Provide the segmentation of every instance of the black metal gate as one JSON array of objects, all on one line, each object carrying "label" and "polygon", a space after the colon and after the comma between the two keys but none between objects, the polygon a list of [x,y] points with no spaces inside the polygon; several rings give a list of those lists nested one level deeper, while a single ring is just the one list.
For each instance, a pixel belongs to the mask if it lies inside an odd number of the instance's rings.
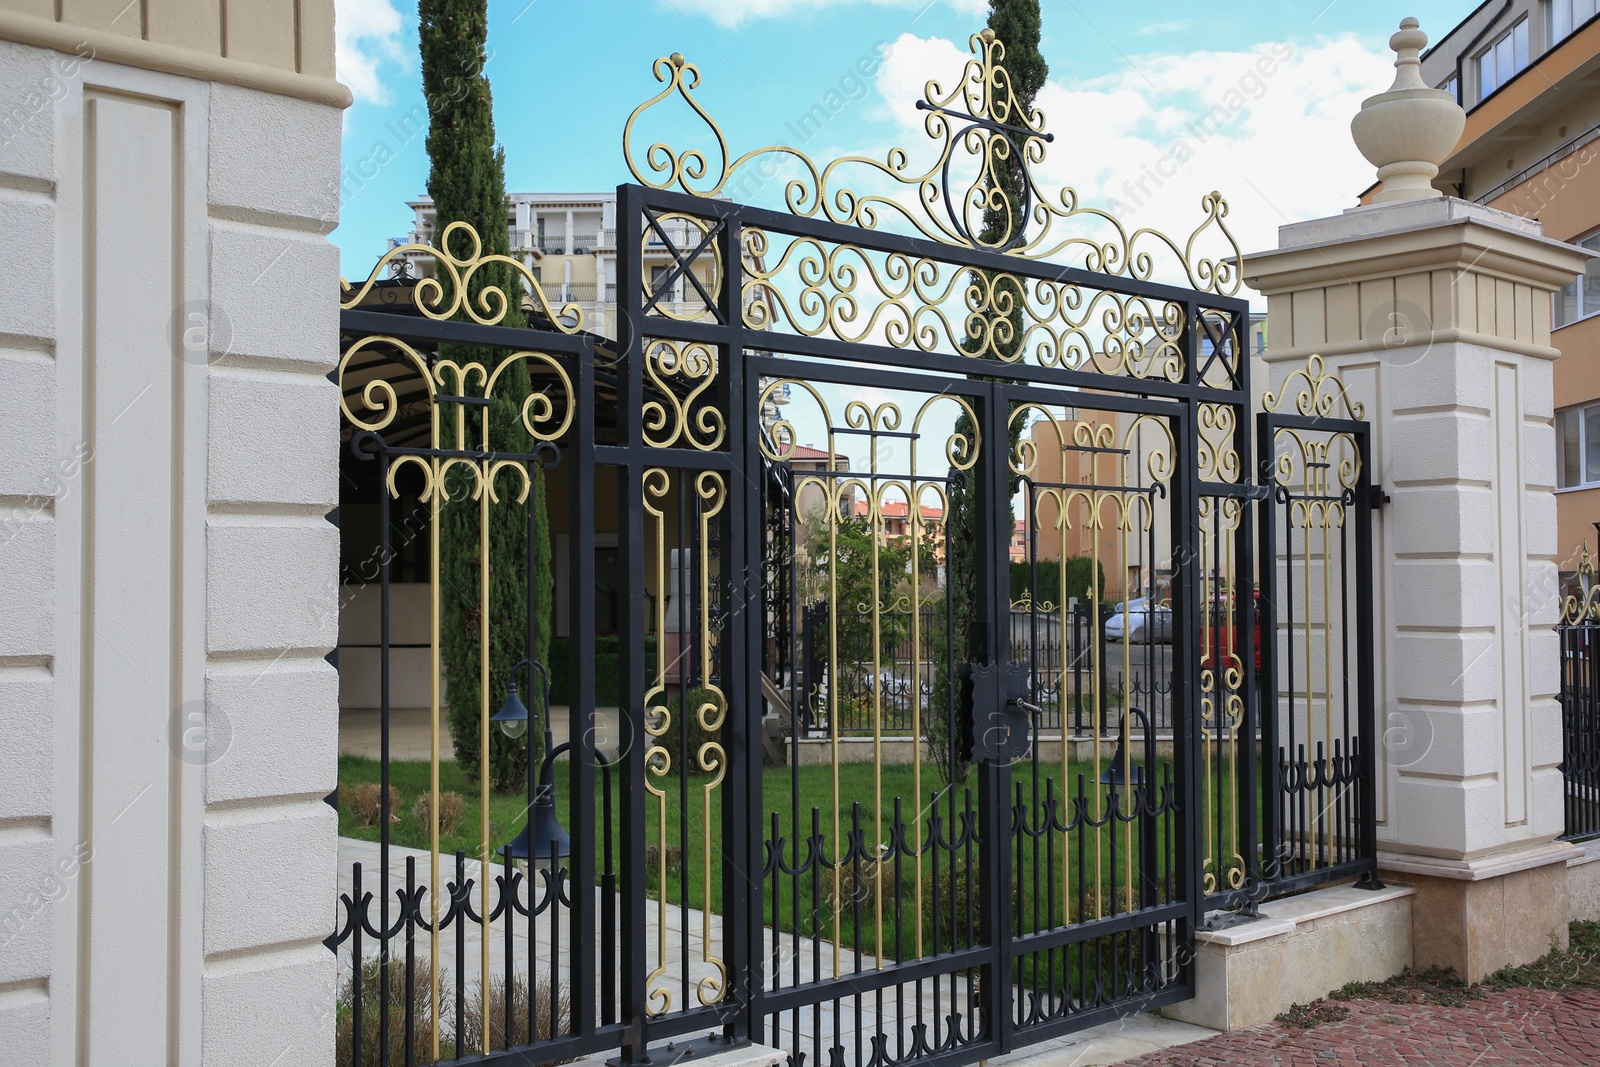
[{"label": "black metal gate", "polygon": [[[350,841],[333,950],[341,957],[340,1062],[554,1061],[615,1048],[631,1063],[661,1042],[759,1040],[788,1049],[794,1066],[983,1060],[1023,1044],[1194,995],[1193,933],[1219,909],[1247,918],[1267,895],[1374,871],[1369,474],[1366,426],[1316,362],[1278,391],[1299,406],[1252,420],[1248,312],[1221,197],[1206,197],[1201,225],[1181,244],[1041,190],[1031,170],[1049,139],[1038,115],[1014,109],[998,43],[984,33],[952,90],[931,83],[923,101],[935,162],[916,170],[903,150],[817,165],[790,147],[734,155],[694,94],[700,72],[677,55],[654,65],[662,90],[629,117],[623,147],[636,181],[616,193],[616,317],[608,324],[550,304],[527,266],[449,243],[396,250],[345,304],[346,560],[360,497],[370,509],[371,572],[347,580],[373,603],[381,742],[367,847]],[[559,591],[566,651],[497,647],[494,528],[519,508],[534,561],[538,528],[567,545]],[[522,810],[479,780],[452,859],[441,725],[448,711],[487,752],[495,722],[530,736]],[[428,779],[409,828],[391,783],[419,771],[394,756],[400,626],[426,624]],[[658,105],[675,101],[707,124],[708,149],[636,148]],[[439,661],[452,627],[474,627],[482,648],[471,684],[440,694]],[[533,329],[503,326],[507,284],[482,297],[472,279],[488,262],[517,273]],[[453,562],[440,515],[470,499],[480,539]],[[407,563],[432,591],[427,611],[397,619],[392,585]],[[505,441],[490,413],[513,364],[528,373]],[[441,587],[468,573],[482,593],[457,614],[440,610]],[[751,183],[783,182],[783,211],[740,204]],[[616,590],[618,633],[598,633],[594,590]],[[378,279],[386,263],[425,260],[435,280]],[[524,561],[532,635],[546,586]],[[616,574],[597,575],[595,547],[614,534]],[[538,699],[515,701],[518,676]]]}]

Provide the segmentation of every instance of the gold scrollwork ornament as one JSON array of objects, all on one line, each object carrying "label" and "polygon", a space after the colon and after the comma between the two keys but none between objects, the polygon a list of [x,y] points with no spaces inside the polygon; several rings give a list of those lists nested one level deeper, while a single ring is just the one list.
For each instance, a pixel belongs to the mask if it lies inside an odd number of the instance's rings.
[{"label": "gold scrollwork ornament", "polygon": [[[1237,294],[1242,281],[1242,256],[1225,220],[1229,207],[1218,192],[1201,197],[1202,219],[1185,240],[1176,240],[1148,227],[1130,230],[1109,211],[1081,206],[1077,191],[1068,186],[1052,196],[1040,187],[1032,169],[1042,163],[1049,140],[1041,111],[1018,103],[1004,64],[1004,47],[991,30],[970,37],[971,57],[950,89],[930,78],[917,107],[925,112],[924,130],[936,148],[927,167],[915,166],[907,148],[891,147],[882,160],[854,153],[820,165],[793,145],[771,144],[734,156],[719,125],[697,98],[702,72],[679,52],[656,60],[651,69],[661,89],[633,110],[623,128],[623,152],[631,174],[644,186],[704,197],[721,197],[757,158],[772,157],[800,173],[786,181],[782,198],[789,213],[872,230],[895,218],[919,235],[945,244],[996,251],[1026,259],[1051,259],[1067,253],[1081,255],[1084,269],[1144,280],[1156,275],[1158,256],[1182,271],[1193,288],[1225,296]],[[661,140],[642,145],[640,119],[671,96],[680,99],[709,131],[714,147],[677,149]],[[1016,213],[1000,190],[999,167],[1019,162],[1022,179],[1021,211]],[[976,169],[964,189],[950,188],[949,174]],[[899,185],[899,195],[862,192],[860,186]],[[1004,215],[1003,225],[988,230],[983,223],[995,209]],[[1214,241],[1219,251],[1208,252],[1202,247]]]},{"label": "gold scrollwork ornament", "polygon": [[[366,280],[356,287],[341,278],[341,309],[354,309],[370,294],[387,269],[398,264],[409,264],[414,256],[432,260],[438,275],[417,279],[412,298],[417,311],[433,320],[449,320],[462,313],[479,325],[494,325],[503,321],[514,297],[501,285],[484,284],[474,300],[469,298],[474,278],[486,266],[497,264],[508,268],[522,279],[535,306],[557,331],[570,334],[578,332],[584,323],[581,309],[571,302],[556,310],[545,295],[540,279],[521,261],[505,254],[483,254],[483,241],[472,225],[460,220],[446,226],[437,245],[409,243],[392,248],[380,259]],[[465,240],[464,255],[451,250]]]}]

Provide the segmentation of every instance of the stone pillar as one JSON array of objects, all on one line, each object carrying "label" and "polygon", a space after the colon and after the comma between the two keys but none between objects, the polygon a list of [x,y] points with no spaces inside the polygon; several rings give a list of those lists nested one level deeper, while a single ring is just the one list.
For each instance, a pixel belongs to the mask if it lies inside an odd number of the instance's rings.
[{"label": "stone pillar", "polygon": [[337,223],[341,111],[350,94],[333,79],[333,0],[280,6],[180,0],[162,5],[0,3],[0,213],[8,243],[0,338],[0,600],[0,1063],[332,1064],[335,1014],[335,963],[326,949],[335,886],[336,816],[323,799],[336,785],[337,674],[324,657],[336,643],[338,531],[326,517],[338,501],[338,395],[326,376],[337,361],[337,252],[324,236]]},{"label": "stone pillar", "polygon": [[1339,375],[1374,425],[1373,478],[1388,496],[1375,531],[1379,746],[1378,831],[1382,878],[1415,886],[1413,949],[1415,966],[1448,965],[1472,982],[1504,965],[1529,961],[1567,940],[1566,860],[1573,849],[1557,839],[1563,830],[1557,613],[1552,376],[1551,294],[1583,267],[1582,252],[1542,236],[1537,222],[1440,195],[1425,181],[1460,133],[1460,112],[1448,95],[1410,83],[1424,36],[1409,19],[1390,42],[1398,53],[1396,88],[1369,100],[1353,126],[1360,146],[1388,181],[1379,203],[1279,229],[1279,249],[1247,257],[1246,279],[1268,297],[1267,375],[1273,388],[1316,353]]}]

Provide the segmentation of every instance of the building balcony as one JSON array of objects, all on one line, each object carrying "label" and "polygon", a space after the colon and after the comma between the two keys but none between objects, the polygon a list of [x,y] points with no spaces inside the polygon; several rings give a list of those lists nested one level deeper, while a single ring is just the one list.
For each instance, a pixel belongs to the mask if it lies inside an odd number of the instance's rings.
[{"label": "building balcony", "polygon": [[596,299],[596,283],[569,283],[543,282],[542,287],[548,299],[555,304],[563,304],[571,302],[584,303],[593,303]]}]

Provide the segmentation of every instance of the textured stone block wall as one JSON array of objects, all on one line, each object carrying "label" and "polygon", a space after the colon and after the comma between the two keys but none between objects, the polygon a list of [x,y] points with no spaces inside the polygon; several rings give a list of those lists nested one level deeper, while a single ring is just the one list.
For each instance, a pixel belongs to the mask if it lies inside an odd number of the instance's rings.
[{"label": "textured stone block wall", "polygon": [[325,238],[336,222],[341,112],[330,104],[0,39],[0,94],[13,119],[0,135],[0,213],[7,239],[0,312],[0,646],[0,1025],[6,1062],[332,1063],[334,960],[321,944],[332,923],[337,818],[323,799],[336,785],[337,674],[324,657],[337,644],[338,532],[327,517],[338,498],[338,395],[326,376],[337,356],[337,252]]}]

